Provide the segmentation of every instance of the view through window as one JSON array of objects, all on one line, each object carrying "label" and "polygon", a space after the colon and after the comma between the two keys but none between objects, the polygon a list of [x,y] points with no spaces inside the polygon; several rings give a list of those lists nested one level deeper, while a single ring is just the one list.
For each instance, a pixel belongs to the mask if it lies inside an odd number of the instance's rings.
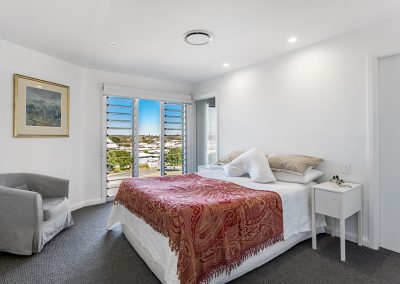
[{"label": "view through window", "polygon": [[186,105],[180,104],[164,103],[163,115],[164,133],[164,145],[165,161],[164,174],[169,175],[173,175],[180,174],[186,172],[186,128]]},{"label": "view through window", "polygon": [[160,176],[161,170],[161,161],[160,157],[161,149],[160,133],[161,128],[160,121],[160,102],[152,100],[139,100],[138,124],[139,142],[138,146],[139,160],[139,177]]},{"label": "view through window", "polygon": [[107,196],[115,195],[118,190],[119,185],[123,179],[133,177],[147,177],[165,175],[181,174],[186,172],[186,104],[170,103],[152,100],[147,100],[117,97],[107,97],[106,107],[107,115]]}]

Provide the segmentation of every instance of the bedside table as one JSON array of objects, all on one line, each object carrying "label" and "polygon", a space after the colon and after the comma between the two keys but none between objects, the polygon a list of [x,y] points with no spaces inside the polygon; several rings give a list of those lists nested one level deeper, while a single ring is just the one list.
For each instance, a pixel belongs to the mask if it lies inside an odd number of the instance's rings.
[{"label": "bedside table", "polygon": [[312,248],[317,249],[316,226],[315,217],[316,213],[322,214],[334,218],[340,219],[340,226],[341,260],[345,262],[345,220],[352,215],[358,212],[358,245],[362,247],[362,187],[360,184],[344,183],[351,186],[351,188],[345,187],[339,187],[336,183],[326,182],[325,183],[314,185],[311,190],[312,216]]}]

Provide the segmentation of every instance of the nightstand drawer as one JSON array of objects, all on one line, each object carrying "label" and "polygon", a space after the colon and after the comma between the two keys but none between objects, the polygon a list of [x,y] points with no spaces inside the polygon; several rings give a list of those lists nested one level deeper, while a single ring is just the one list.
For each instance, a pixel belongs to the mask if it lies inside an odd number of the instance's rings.
[{"label": "nightstand drawer", "polygon": [[336,218],[340,218],[341,206],[341,202],[342,196],[341,194],[323,190],[315,189],[315,212],[321,214]]}]

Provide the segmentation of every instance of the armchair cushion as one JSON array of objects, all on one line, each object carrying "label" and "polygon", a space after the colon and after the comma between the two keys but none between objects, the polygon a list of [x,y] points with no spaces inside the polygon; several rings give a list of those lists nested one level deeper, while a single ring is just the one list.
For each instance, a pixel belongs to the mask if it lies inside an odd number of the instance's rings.
[{"label": "armchair cushion", "polygon": [[42,200],[43,208],[43,213],[44,221],[47,221],[57,216],[64,210],[68,211],[69,210],[69,206],[68,199],[66,198],[47,198]]},{"label": "armchair cushion", "polygon": [[13,188],[23,190],[29,191],[29,188],[27,184],[25,183],[23,184],[22,184]]}]

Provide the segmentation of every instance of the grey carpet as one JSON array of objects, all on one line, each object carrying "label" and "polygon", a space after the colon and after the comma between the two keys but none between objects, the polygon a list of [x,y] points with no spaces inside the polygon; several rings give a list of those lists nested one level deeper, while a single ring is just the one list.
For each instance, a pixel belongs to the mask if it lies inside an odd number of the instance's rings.
[{"label": "grey carpet", "polygon": [[[108,204],[88,207],[73,212],[74,221],[76,225],[62,232],[58,236],[45,246],[44,250],[39,254],[31,256],[18,256],[0,252],[0,283],[158,283],[157,279],[126,240],[120,229],[115,229],[109,232],[105,231],[105,224],[112,205]],[[320,235],[318,241],[319,249],[315,251],[311,249],[311,240],[302,242],[287,252],[264,265],[233,281],[235,283],[400,283],[400,254],[383,249],[376,251],[347,242],[347,263],[340,262],[339,238],[333,238],[328,235]]]}]

